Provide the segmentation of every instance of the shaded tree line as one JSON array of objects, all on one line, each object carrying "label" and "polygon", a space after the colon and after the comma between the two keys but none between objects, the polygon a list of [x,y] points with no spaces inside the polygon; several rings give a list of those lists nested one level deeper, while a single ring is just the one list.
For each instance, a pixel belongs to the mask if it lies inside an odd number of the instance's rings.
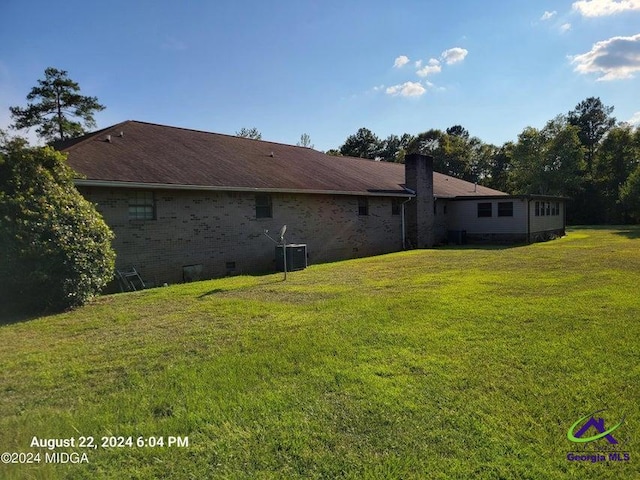
[{"label": "shaded tree line", "polygon": [[607,224],[640,222],[640,128],[616,120],[612,115],[614,108],[603,104],[599,98],[590,97],[578,104],[573,110],[549,120],[543,128],[526,127],[515,140],[499,146],[485,143],[458,124],[444,130],[432,129],[419,134],[390,135],[383,140],[365,127],[348,137],[340,148],[326,152],[333,155],[352,156],[383,161],[403,163],[406,153],[421,153],[434,157],[434,169],[445,174],[514,194],[543,194],[569,197],[568,222],[575,224]]}]

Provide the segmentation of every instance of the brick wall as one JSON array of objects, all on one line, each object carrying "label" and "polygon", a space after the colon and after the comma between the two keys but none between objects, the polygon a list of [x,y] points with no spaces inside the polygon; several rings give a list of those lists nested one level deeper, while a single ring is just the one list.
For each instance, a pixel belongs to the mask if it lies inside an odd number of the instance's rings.
[{"label": "brick wall", "polygon": [[133,264],[146,280],[156,285],[183,281],[183,266],[202,265],[201,278],[210,278],[233,274],[275,271],[275,245],[263,233],[266,228],[275,239],[282,225],[287,224],[287,243],[306,243],[310,264],[378,254],[401,250],[401,217],[391,213],[392,197],[368,197],[369,215],[358,215],[358,196],[335,195],[272,194],[272,218],[256,219],[255,194],[239,192],[216,192],[173,190],[155,190],[156,220],[129,220],[129,201],[135,190],[122,188],[81,187],[79,191],[95,204],[116,236],[113,245],[117,255],[117,266],[121,268]]},{"label": "brick wall", "polygon": [[405,156],[405,169],[406,187],[416,193],[415,198],[406,204],[407,237],[412,247],[417,248],[431,248],[434,244],[435,239],[433,183],[433,158],[427,155],[415,154],[410,154]]}]

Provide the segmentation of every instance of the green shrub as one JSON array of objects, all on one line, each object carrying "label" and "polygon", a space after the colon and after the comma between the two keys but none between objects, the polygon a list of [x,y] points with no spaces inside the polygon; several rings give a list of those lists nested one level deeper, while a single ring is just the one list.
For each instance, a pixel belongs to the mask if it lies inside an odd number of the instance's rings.
[{"label": "green shrub", "polygon": [[50,147],[28,147],[23,140],[15,139],[5,143],[0,152],[0,283],[0,308],[9,306],[14,310],[34,312],[58,311],[82,305],[101,290],[113,277],[115,255],[110,244],[113,235],[94,206],[83,198],[73,185],[73,170],[67,165],[65,156]]}]

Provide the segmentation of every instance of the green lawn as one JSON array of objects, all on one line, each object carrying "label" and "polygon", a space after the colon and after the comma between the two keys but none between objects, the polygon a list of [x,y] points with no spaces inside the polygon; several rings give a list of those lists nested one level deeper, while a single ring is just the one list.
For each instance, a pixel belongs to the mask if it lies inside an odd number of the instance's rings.
[{"label": "green lawn", "polygon": [[[640,228],[575,228],[564,238],[546,243],[510,248],[439,248],[315,266],[290,274],[286,283],[279,275],[231,278],[103,297],[74,312],[0,326],[0,451],[41,453],[41,464],[0,466],[1,479],[310,478],[391,479],[640,478]],[[614,433],[621,450],[630,452],[630,462],[569,462],[566,453],[582,447],[567,440],[567,430],[578,418],[601,409],[608,429],[626,415],[625,423]],[[142,437],[188,437],[189,447],[57,448],[57,452],[86,452],[89,464],[57,465],[44,463],[45,448],[29,447],[32,438],[94,437],[99,445],[103,436]]]}]

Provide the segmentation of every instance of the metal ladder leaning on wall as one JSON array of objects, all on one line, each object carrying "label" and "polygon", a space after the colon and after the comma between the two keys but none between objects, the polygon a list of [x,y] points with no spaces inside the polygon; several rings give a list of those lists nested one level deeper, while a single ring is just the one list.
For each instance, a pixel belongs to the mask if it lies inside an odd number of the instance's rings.
[{"label": "metal ladder leaning on wall", "polygon": [[134,291],[146,288],[145,284],[143,280],[137,271],[134,266],[130,266],[127,270],[116,270],[119,283],[122,291]]}]

